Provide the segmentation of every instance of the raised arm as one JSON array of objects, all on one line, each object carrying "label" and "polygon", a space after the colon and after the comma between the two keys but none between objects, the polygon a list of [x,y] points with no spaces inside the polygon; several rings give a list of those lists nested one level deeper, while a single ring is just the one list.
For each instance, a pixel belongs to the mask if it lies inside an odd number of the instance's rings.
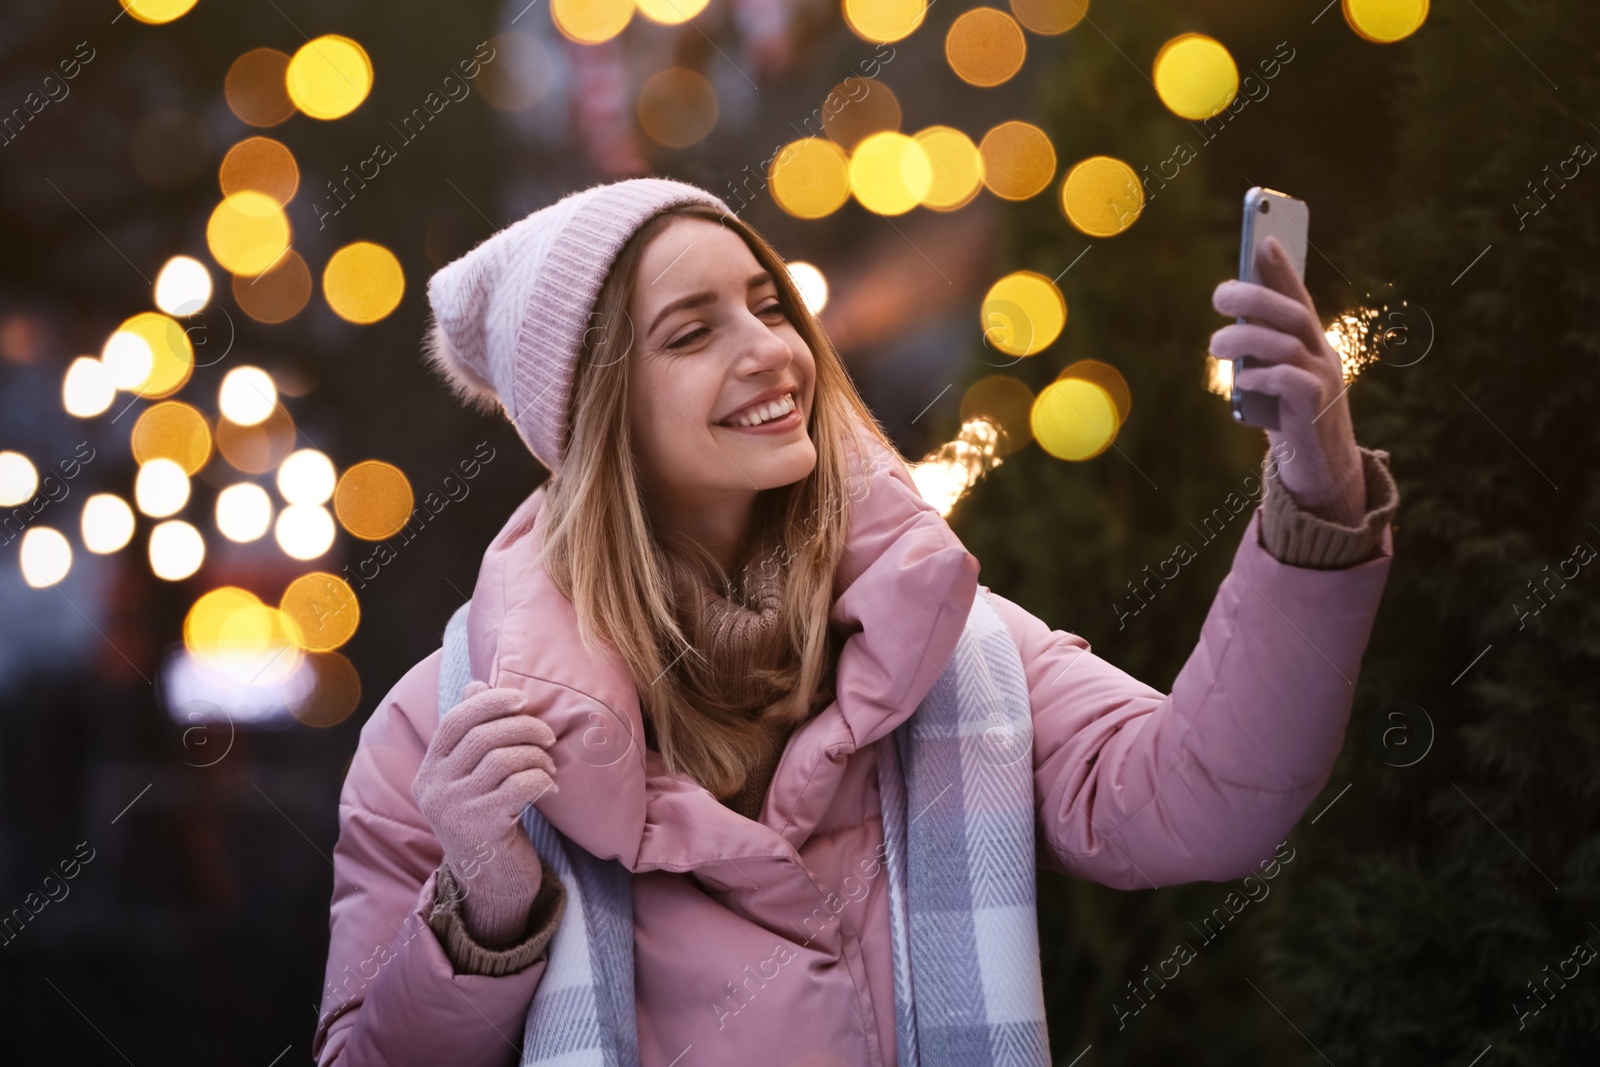
[{"label": "raised arm", "polygon": [[1034,731],[1033,764],[1041,866],[1120,888],[1149,888],[1197,880],[1227,880],[1248,874],[1283,838],[1327,781],[1343,739],[1360,664],[1393,556],[1388,522],[1398,497],[1381,454],[1362,449],[1367,485],[1367,516],[1355,527],[1339,527],[1301,511],[1269,471],[1267,498],[1250,522],[1171,694],[1164,695],[1093,654],[1082,638],[1049,626],[1008,600],[993,597],[1021,652],[1030,693]]}]

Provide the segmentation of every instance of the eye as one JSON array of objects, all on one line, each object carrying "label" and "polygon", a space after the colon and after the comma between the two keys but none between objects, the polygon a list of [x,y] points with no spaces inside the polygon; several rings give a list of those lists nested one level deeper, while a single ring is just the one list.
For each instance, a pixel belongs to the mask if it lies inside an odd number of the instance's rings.
[{"label": "eye", "polygon": [[673,341],[668,343],[666,347],[675,350],[684,347],[704,334],[710,332],[707,327],[702,326],[695,329]]},{"label": "eye", "polygon": [[775,313],[787,319],[788,313],[781,302],[776,301],[768,305],[757,312],[758,315],[763,317]]}]

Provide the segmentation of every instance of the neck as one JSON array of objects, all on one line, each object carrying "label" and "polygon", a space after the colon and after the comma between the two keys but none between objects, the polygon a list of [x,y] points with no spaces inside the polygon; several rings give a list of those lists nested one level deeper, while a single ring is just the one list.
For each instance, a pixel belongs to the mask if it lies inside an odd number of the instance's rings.
[{"label": "neck", "polygon": [[663,540],[690,541],[707,550],[727,574],[732,574],[747,552],[746,536],[753,511],[756,494],[753,490],[676,496],[651,502],[651,518]]}]

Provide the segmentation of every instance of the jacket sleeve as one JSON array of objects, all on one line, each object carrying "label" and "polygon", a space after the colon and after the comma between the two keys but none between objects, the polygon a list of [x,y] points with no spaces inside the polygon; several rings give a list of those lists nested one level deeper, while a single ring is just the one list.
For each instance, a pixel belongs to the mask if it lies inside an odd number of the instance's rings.
[{"label": "jacket sleeve", "polygon": [[1094,655],[1083,638],[1050,627],[1006,599],[991,594],[1019,649],[1028,683],[1034,726],[1033,764],[1040,866],[1123,889],[1150,888],[1198,880],[1222,881],[1245,876],[1280,843],[1326,783],[1343,741],[1360,663],[1392,561],[1392,535],[1385,521],[1372,557],[1344,567],[1293,566],[1272,555],[1260,540],[1262,511],[1254,511],[1192,652],[1166,696]]},{"label": "jacket sleeve", "polygon": [[[407,672],[380,704],[363,728],[340,797],[340,834],[333,853],[334,885],[330,918],[331,935],[322,1005],[311,1050],[320,1067],[448,1063],[465,1067],[517,1063],[527,1010],[547,964],[542,949],[560,915],[540,912],[562,906],[562,895],[541,891],[527,941],[497,953],[470,944],[458,927],[459,893],[439,883],[443,852],[411,794],[411,786],[437,721],[439,650]],[[534,955],[539,957],[518,970],[495,974]],[[451,943],[457,962],[453,962],[437,929]]]}]

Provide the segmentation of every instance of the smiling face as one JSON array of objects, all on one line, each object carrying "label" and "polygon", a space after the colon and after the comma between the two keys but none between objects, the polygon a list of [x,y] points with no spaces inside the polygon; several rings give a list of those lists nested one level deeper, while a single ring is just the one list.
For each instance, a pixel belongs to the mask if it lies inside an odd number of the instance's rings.
[{"label": "smiling face", "polygon": [[658,233],[643,251],[628,309],[634,331],[628,413],[635,458],[652,505],[681,518],[700,511],[725,516],[746,514],[758,491],[793,484],[812,473],[818,457],[809,433],[816,376],[814,355],[783,308],[773,279],[740,236],[730,228],[703,219],[678,218]]}]

